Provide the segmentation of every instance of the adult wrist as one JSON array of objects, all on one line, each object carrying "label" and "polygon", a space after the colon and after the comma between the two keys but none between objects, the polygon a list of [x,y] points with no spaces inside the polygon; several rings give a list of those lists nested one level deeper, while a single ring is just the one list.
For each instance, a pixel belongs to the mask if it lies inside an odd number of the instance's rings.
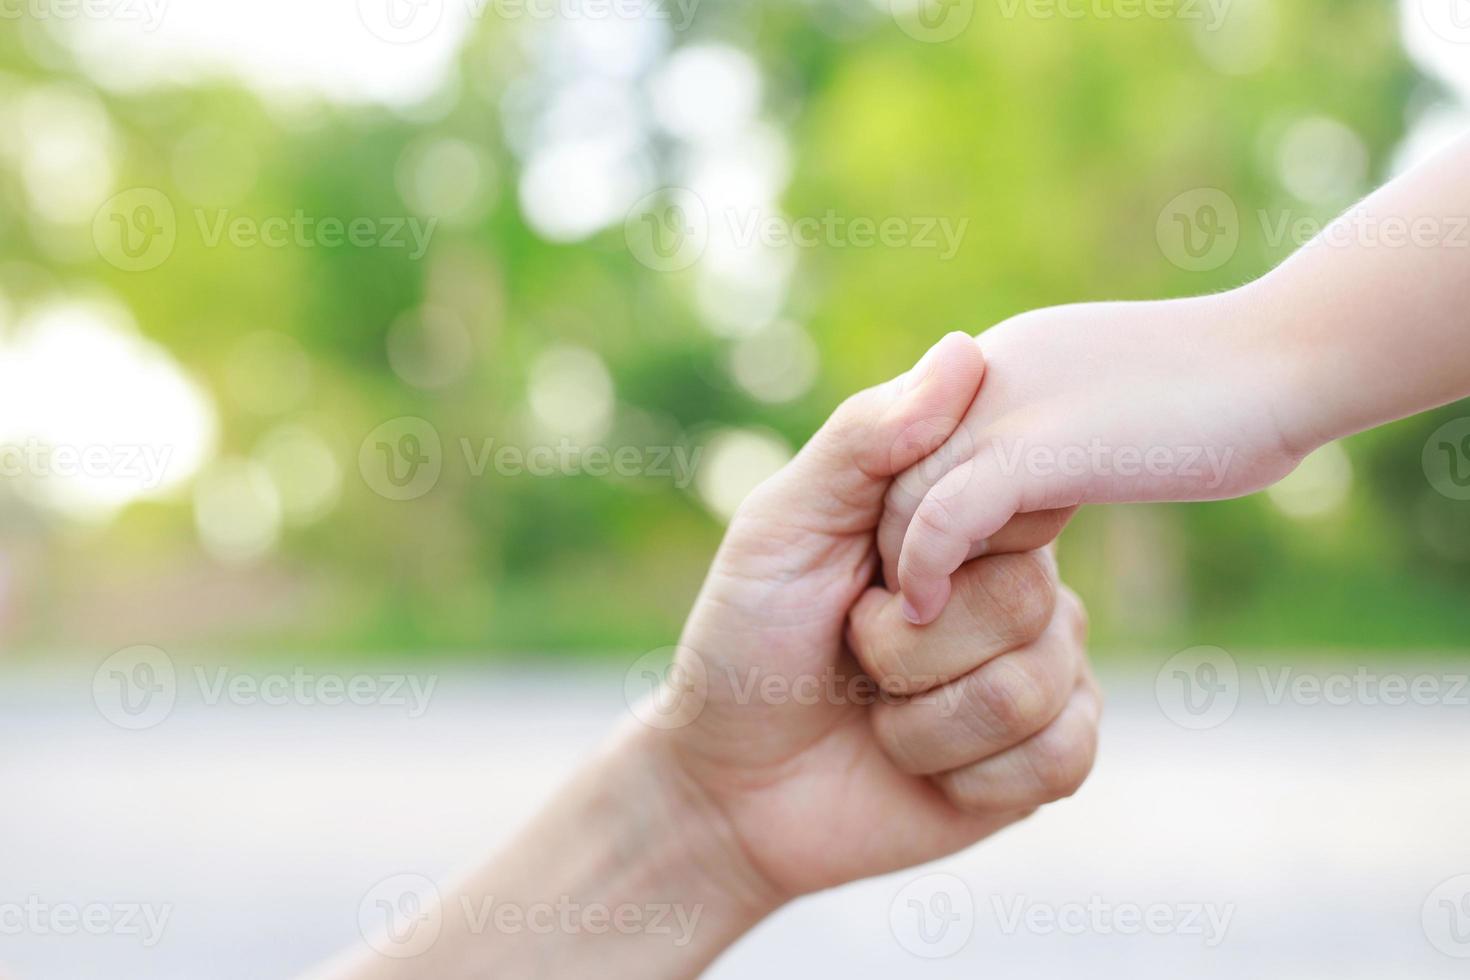
[{"label": "adult wrist", "polygon": [[692,894],[712,897],[717,931],[735,938],[795,896],[784,895],[752,861],[723,803],[691,773],[682,750],[679,731],[664,731],[639,725],[625,730],[619,739],[620,750],[615,753],[627,764],[651,776],[650,790],[659,801],[651,818],[662,826],[654,829],[658,843],[645,854],[650,875],[669,876]]}]

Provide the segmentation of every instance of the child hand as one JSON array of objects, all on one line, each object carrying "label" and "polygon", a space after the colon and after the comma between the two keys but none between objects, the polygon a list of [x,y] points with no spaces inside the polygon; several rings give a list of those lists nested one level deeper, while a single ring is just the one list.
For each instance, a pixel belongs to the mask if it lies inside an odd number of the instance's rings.
[{"label": "child hand", "polygon": [[950,593],[950,575],[970,558],[1005,548],[1001,530],[1018,515],[1053,512],[1085,503],[1222,499],[1254,492],[1286,476],[1301,459],[1282,438],[1273,401],[1272,358],[1256,353],[1247,292],[1165,302],[1089,304],[1033,311],[996,326],[979,338],[989,371],[966,417],[942,449],[902,474],[891,487],[877,538],[888,578],[906,597],[905,614],[915,623],[929,623],[941,613]]}]

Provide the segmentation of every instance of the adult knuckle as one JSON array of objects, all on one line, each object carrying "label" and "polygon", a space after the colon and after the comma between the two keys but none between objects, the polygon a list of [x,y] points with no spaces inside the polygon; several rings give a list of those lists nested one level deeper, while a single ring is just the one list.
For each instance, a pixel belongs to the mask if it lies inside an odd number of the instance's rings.
[{"label": "adult knuckle", "polygon": [[978,718],[985,723],[993,737],[1004,739],[1032,734],[1047,722],[1051,696],[1043,683],[1029,671],[1007,658],[999,658],[970,676],[975,679],[970,687]]},{"label": "adult knuckle", "polygon": [[937,778],[940,790],[955,808],[967,814],[980,814],[992,809],[993,804],[986,789],[978,779],[972,777],[966,769],[944,773]]},{"label": "adult knuckle", "polygon": [[1056,602],[1056,585],[1050,565],[1037,553],[1001,556],[982,562],[979,574],[970,577],[971,587],[964,590],[968,609],[977,622],[986,624],[998,638],[1017,645],[1028,643],[1041,635],[1051,617]]},{"label": "adult knuckle", "polygon": [[923,768],[911,735],[907,732],[899,705],[877,704],[871,714],[872,729],[879,746],[892,763],[905,773],[918,774]]},{"label": "adult knuckle", "polygon": [[1095,757],[1096,741],[1095,733],[1089,731],[1084,734],[1037,738],[1027,756],[1028,762],[1040,790],[1049,801],[1071,797],[1082,787],[1092,770]]},{"label": "adult knuckle", "polygon": [[880,641],[872,645],[863,664],[864,668],[884,692],[891,695],[908,695],[912,684],[911,675],[908,664],[909,654],[901,644],[887,641]]}]

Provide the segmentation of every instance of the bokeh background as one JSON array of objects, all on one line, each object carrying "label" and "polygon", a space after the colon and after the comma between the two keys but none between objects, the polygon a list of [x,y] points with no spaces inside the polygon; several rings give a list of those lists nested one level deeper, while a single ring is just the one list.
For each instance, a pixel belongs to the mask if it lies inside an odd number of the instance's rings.
[{"label": "bokeh background", "polygon": [[[672,644],[733,506],[798,447],[845,394],[899,373],[948,329],[977,330],[1038,305],[1199,294],[1258,277],[1298,244],[1276,229],[1324,221],[1467,126],[1470,38],[1453,0],[1180,0],[1153,16],[1122,0],[1052,5],[1005,0],[687,0],[624,6],[423,0],[115,0],[92,7],[24,0],[0,18],[0,678],[5,678],[4,777],[24,801],[1,826],[0,882],[21,890],[137,896],[147,883],[186,912],[169,946],[120,958],[114,945],[22,936],[0,958],[49,976],[84,975],[278,975],[352,939],[356,899],[374,878],[405,869],[442,872],[523,817],[621,711],[622,668],[642,652]],[[1470,507],[1425,472],[1425,443],[1463,404],[1327,447],[1270,493],[1213,505],[1095,508],[1081,514],[1062,542],[1063,571],[1091,607],[1098,658],[1115,679],[1117,742],[1135,755],[1100,776],[1092,812],[1018,833],[986,872],[1083,896],[1102,879],[1125,896],[1214,887],[1276,922],[1237,961],[1163,952],[1161,975],[1243,975],[1285,951],[1293,976],[1381,975],[1408,930],[1422,976],[1455,975],[1419,935],[1416,913],[1452,839],[1464,710],[1391,726],[1383,744],[1351,713],[1321,729],[1291,713],[1207,745],[1156,716],[1151,669],[1176,650],[1199,644],[1332,669],[1463,656],[1470,623]],[[121,732],[96,715],[92,670],[136,644],[237,671],[407,664],[444,681],[427,728],[362,714],[188,703],[153,731]],[[888,895],[877,887],[779,920],[745,946],[729,976],[812,957],[809,929],[839,937],[852,972],[945,968],[863,943],[883,932]],[[1147,976],[1159,949],[1035,944],[972,951],[934,975],[1051,975],[1074,960]],[[535,476],[494,460],[505,449],[632,450],[640,463],[620,474]],[[1360,880],[1336,859],[1372,852],[1388,823],[1424,848],[1367,861],[1393,912],[1365,905],[1332,915]],[[1220,216],[1203,259],[1171,239],[1173,208],[1221,190],[1235,212]],[[1164,785],[1195,799],[1139,816],[1137,795]],[[237,963],[207,959],[254,928],[268,939]],[[1371,756],[1370,771],[1321,772],[1344,745]],[[1282,882],[1283,854],[1317,877],[1300,893]],[[868,242],[852,222],[897,223],[896,243]],[[1403,812],[1362,795],[1392,779]],[[821,225],[814,241],[781,240],[799,218]],[[1305,786],[1336,815],[1286,805]],[[408,847],[432,817],[431,851]],[[1101,871],[1067,880],[1062,859]],[[1117,845],[1147,827],[1148,850]],[[1208,869],[1177,870],[1205,849]]]},{"label": "bokeh background", "polygon": [[[663,646],[675,635],[734,500],[802,442],[844,394],[898,373],[946,329],[979,330],[1027,308],[1074,301],[1180,295],[1226,288],[1262,273],[1291,250],[1279,223],[1327,219],[1455,130],[1470,49],[1434,33],[1431,20],[1383,1],[1181,3],[1175,16],[1036,15],[1032,5],[959,3],[940,28],[861,0],[652,6],[644,17],[512,16],[520,7],[430,3],[405,33],[346,4],[118,3],[112,17],[22,14],[1,33],[0,436],[9,446],[135,446],[165,455],[157,477],[64,475],[60,466],[11,466],[0,488],[0,646],[7,658],[92,652],[125,639],[250,654],[595,654]],[[1470,627],[1470,509],[1436,492],[1422,474],[1421,448],[1453,408],[1330,448],[1277,492],[1218,506],[1091,511],[1067,535],[1066,571],[1092,605],[1101,650],[1198,638],[1259,648],[1452,648]],[[698,450],[694,478],[508,475],[485,449],[563,444]],[[363,475],[362,445],[382,422],[423,418],[441,438],[438,482],[413,500],[386,500]],[[1239,207],[1239,247],[1201,272],[1174,264],[1156,223],[1173,198],[1197,188],[1222,188]],[[629,242],[664,187],[688,188],[708,210],[711,234],[699,257],[652,269]],[[279,247],[216,235],[223,222],[297,216],[371,223],[368,245],[297,238]],[[750,224],[824,218],[907,221],[911,240],[888,248],[840,231],[808,247],[749,236]],[[171,251],[128,261],[113,221],[134,219],[126,192],[159,195],[173,211]],[[960,231],[955,247],[925,247],[924,222]]]}]

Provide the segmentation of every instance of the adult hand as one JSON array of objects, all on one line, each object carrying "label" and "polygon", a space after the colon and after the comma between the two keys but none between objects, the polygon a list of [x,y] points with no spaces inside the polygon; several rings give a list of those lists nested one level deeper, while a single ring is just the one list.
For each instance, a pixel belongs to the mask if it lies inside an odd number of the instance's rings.
[{"label": "adult hand", "polygon": [[[830,886],[938,858],[997,831],[1039,805],[1073,792],[1092,766],[1099,700],[1085,660],[1082,607],[1068,594],[1059,603],[1055,567],[1047,550],[980,558],[957,575],[958,600],[929,628],[906,623],[894,596],[871,586],[878,564],[875,534],[892,477],[918,462],[949,438],[977,391],[984,364],[973,338],[958,334],[944,338],[908,376],[849,398],[789,466],[756,490],[738,511],[689,621],[659,714],[649,714],[658,747],[728,826],[730,861],[756,903],[772,904]],[[1067,515],[1039,514],[1021,518],[997,537],[996,553],[1040,548],[1056,534]],[[850,645],[843,635],[849,609],[853,611]]]},{"label": "adult hand", "polygon": [[968,845],[1076,788],[1092,765],[1099,706],[1083,651],[1085,626],[1080,605],[1057,585],[1048,543],[1064,521],[1055,515],[1029,515],[993,538],[994,555],[974,560],[956,575],[956,598],[936,623],[919,629],[903,619],[895,596],[871,586],[879,563],[875,534],[891,479],[947,441],[979,388],[984,363],[972,338],[951,334],[908,375],[850,398],[792,462],[752,494],[735,517],[685,629],[674,666],[661,691],[634,712],[642,719],[601,753],[494,861],[440,892],[439,900],[327,975],[355,980],[456,980],[487,976],[691,977],[770,911],[797,895],[933,859]]}]

